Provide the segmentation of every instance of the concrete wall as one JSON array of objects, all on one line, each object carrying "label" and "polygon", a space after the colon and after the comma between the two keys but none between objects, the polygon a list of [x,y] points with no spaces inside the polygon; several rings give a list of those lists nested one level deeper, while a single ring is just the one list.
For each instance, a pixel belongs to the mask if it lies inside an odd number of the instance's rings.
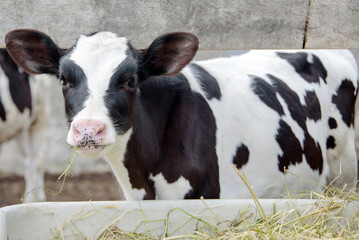
[{"label": "concrete wall", "polygon": [[219,0],[152,0],[148,1],[142,0],[63,0],[59,1],[49,0],[2,0],[0,11],[0,47],[4,45],[3,39],[7,32],[19,28],[33,28],[44,32],[55,39],[61,47],[69,47],[73,45],[79,35],[104,30],[111,31],[130,38],[136,47],[142,48],[147,47],[151,40],[162,33],[174,31],[187,31],[192,32],[200,38],[200,49],[241,49],[264,48],[302,48],[304,43],[306,48],[359,48],[358,38],[359,34],[359,1],[353,0],[243,0],[239,1]]}]

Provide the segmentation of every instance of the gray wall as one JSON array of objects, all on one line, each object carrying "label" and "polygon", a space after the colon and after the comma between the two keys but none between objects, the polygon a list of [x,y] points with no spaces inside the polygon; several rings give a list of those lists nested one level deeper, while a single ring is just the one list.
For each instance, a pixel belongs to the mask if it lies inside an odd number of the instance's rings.
[{"label": "gray wall", "polygon": [[117,0],[63,0],[59,1],[49,0],[2,0],[0,10],[0,47],[5,46],[2,40],[8,31],[19,28],[33,28],[44,32],[55,39],[62,48],[71,47],[79,35],[103,30],[112,31],[129,38],[137,48],[144,48],[149,44],[149,40],[165,32],[178,31],[187,31],[192,32],[200,38],[200,49],[241,49],[264,48],[302,48],[305,38],[306,48],[359,48],[359,30],[358,26],[359,18],[359,1],[355,0],[243,0],[239,1],[221,0]]}]

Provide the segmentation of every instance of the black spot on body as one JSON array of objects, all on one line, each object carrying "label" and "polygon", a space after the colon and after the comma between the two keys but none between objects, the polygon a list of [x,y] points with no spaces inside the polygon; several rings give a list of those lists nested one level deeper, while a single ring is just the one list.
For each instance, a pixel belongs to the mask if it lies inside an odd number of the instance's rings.
[{"label": "black spot on body", "polygon": [[315,140],[310,136],[308,132],[305,132],[304,147],[304,152],[307,162],[309,165],[313,170],[318,170],[320,175],[322,173],[323,167],[323,157],[321,148],[319,144],[315,142]]},{"label": "black spot on body", "polygon": [[16,106],[20,112],[23,112],[25,108],[29,109],[31,114],[32,108],[32,102],[30,89],[29,76],[26,72],[19,72],[19,68],[15,62],[12,59],[5,49],[0,49],[0,65],[9,80],[9,88],[11,96]]},{"label": "black spot on body", "polygon": [[281,156],[278,156],[278,161],[279,159],[278,166],[280,171],[284,172],[284,169],[288,169],[288,166],[292,164],[293,165],[297,164],[302,162],[302,157],[303,151],[299,141],[289,126],[285,121],[281,120],[280,119],[278,132],[276,136],[276,140],[278,143],[283,152]]},{"label": "black spot on body", "polygon": [[271,85],[264,80],[258,77],[252,76],[253,81],[251,85],[253,91],[261,100],[264,103],[269,107],[275,111],[280,115],[284,115],[284,111],[281,105],[276,96],[276,93]]},{"label": "black spot on body", "polygon": [[217,80],[204,69],[198,65],[193,63],[189,65],[193,71],[194,69],[195,75],[199,81],[202,89],[205,93],[208,100],[210,100],[213,98],[220,100],[221,96],[221,93]]},{"label": "black spot on body", "polygon": [[327,139],[326,145],[327,147],[327,149],[334,149],[336,145],[335,142],[335,138],[333,136],[329,136]]},{"label": "black spot on body", "polygon": [[337,123],[335,119],[331,117],[330,117],[328,121],[328,122],[330,129],[334,129],[337,128]]},{"label": "black spot on body", "polygon": [[312,55],[313,63],[308,62],[308,54],[303,52],[291,53],[286,53],[278,52],[277,55],[281,58],[287,60],[294,68],[297,73],[304,79],[308,82],[311,83],[320,83],[320,79],[321,77],[326,84],[327,71],[322,63],[318,57],[313,54],[310,55]]},{"label": "black spot on body", "polygon": [[318,99],[317,96],[314,91],[306,91],[305,101],[306,103],[306,107],[307,117],[312,120],[317,121],[321,119],[321,107]]},{"label": "black spot on body", "polygon": [[248,162],[249,158],[249,150],[247,146],[242,144],[237,148],[236,154],[233,159],[233,164],[235,164],[238,169],[240,169]]},{"label": "black spot on body", "polygon": [[6,121],[6,113],[3,105],[1,101],[1,97],[0,100],[0,119],[1,117],[2,121]]},{"label": "black spot on body", "polygon": [[306,123],[305,123],[307,115],[305,108],[301,105],[299,97],[285,82],[276,77],[272,75],[268,74],[267,76],[270,78],[273,84],[273,88],[277,91],[284,100],[286,103],[292,118],[296,121],[303,130],[306,129]]},{"label": "black spot on body", "polygon": [[336,92],[336,95],[333,95],[332,99],[332,103],[334,103],[339,111],[341,115],[342,119],[346,124],[349,127],[354,124],[354,108],[356,97],[356,90],[353,84],[350,80],[346,79],[344,79],[338,88]]},{"label": "black spot on body", "polygon": [[290,164],[298,163],[302,161],[302,155],[304,154],[309,165],[314,170],[318,170],[321,174],[323,166],[323,158],[321,149],[318,143],[316,143],[309,133],[306,124],[306,119],[312,119],[316,121],[321,118],[321,110],[318,98],[314,92],[307,91],[305,96],[306,106],[303,106],[300,101],[299,96],[282,80],[268,73],[267,76],[271,81],[272,85],[260,78],[256,77],[252,77],[254,81],[252,87],[254,91],[266,105],[275,110],[282,116],[284,113],[283,108],[278,100],[276,96],[277,93],[281,96],[286,104],[291,116],[303,130],[304,134],[303,150],[299,141],[288,125],[282,120],[280,120],[278,133],[276,139],[283,152],[283,155],[278,157],[279,163],[279,170],[284,172],[284,167],[288,168]]},{"label": "black spot on body", "polygon": [[292,118],[297,122],[304,132],[304,152],[308,165],[314,170],[319,170],[320,175],[323,167],[323,158],[321,149],[319,144],[315,142],[311,135],[309,133],[306,124],[306,119],[309,118],[316,120],[321,118],[320,111],[321,111],[319,102],[314,92],[306,92],[306,102],[307,106],[303,106],[300,102],[298,95],[291,89],[281,80],[269,74],[267,75],[271,80],[275,89],[279,93],[286,103]]}]

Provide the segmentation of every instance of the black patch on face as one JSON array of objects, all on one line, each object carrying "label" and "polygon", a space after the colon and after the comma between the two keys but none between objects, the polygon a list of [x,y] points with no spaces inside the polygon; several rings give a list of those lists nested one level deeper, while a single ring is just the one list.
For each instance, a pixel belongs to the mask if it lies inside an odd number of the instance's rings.
[{"label": "black patch on face", "polygon": [[285,121],[281,120],[280,120],[279,124],[279,128],[278,132],[276,136],[276,140],[278,143],[283,152],[281,156],[278,156],[279,161],[278,166],[280,171],[284,172],[284,169],[288,169],[288,166],[292,164],[293,165],[297,164],[302,162],[302,157],[303,151],[299,141],[293,132],[290,127]]},{"label": "black patch on face", "polygon": [[334,149],[336,145],[335,142],[335,138],[333,136],[329,136],[327,139],[326,145],[327,147],[327,149]]},{"label": "black patch on face", "polygon": [[235,164],[238,169],[240,169],[248,162],[249,158],[249,151],[247,146],[242,144],[237,148],[237,149],[235,157],[233,159],[233,164]]},{"label": "black patch on face", "polygon": [[276,96],[276,93],[271,85],[264,80],[258,77],[252,76],[253,81],[251,85],[252,88],[254,92],[261,100],[264,103],[269,107],[277,112],[280,116],[284,115],[284,111],[281,105]]},{"label": "black patch on face", "polygon": [[193,71],[194,70],[196,78],[199,80],[202,89],[205,93],[208,100],[210,100],[213,98],[220,100],[221,96],[221,93],[217,80],[204,69],[198,65],[197,65],[193,63],[189,65]]},{"label": "black patch on face", "polygon": [[127,81],[137,73],[137,61],[133,58],[131,57],[127,57],[126,59],[122,61],[120,65],[116,68],[110,80],[109,88],[119,88],[121,84],[122,84]]},{"label": "black patch on face", "polygon": [[1,97],[0,100],[0,119],[1,117],[2,121],[6,121],[6,113],[3,105],[1,101]]},{"label": "black patch on face", "polygon": [[326,82],[327,72],[324,66],[318,57],[313,54],[310,55],[312,55],[313,63],[309,63],[307,59],[308,59],[308,54],[303,52],[293,53],[284,53],[278,52],[277,55],[281,58],[287,60],[294,68],[297,73],[304,79],[308,82],[311,83],[320,83],[320,79],[321,77],[326,84]]},{"label": "black patch on face", "polygon": [[158,76],[149,78],[139,85],[140,93],[137,98],[135,123],[132,136],[128,143],[127,152],[124,163],[129,172],[129,176],[132,187],[139,189],[144,188],[146,192],[145,199],[153,199],[157,193],[149,176],[162,174],[168,183],[172,183],[183,177],[188,180],[192,188],[190,192],[186,194],[185,198],[219,198],[220,193],[218,159],[215,148],[216,144],[216,125],[214,116],[205,98],[201,95],[192,91],[187,80],[181,73],[171,77]]},{"label": "black patch on face", "polygon": [[65,58],[61,61],[60,70],[60,76],[63,76],[67,82],[69,82],[72,87],[76,87],[81,84],[87,81],[87,79],[84,72],[83,73],[83,69],[70,59],[66,58]]},{"label": "black patch on face", "polygon": [[105,98],[104,98],[106,106],[109,111],[109,117],[111,118],[114,125],[115,129],[118,134],[122,134],[126,132],[131,126],[134,122],[135,116],[136,103],[137,89],[137,64],[136,60],[131,57],[127,57],[116,69],[113,74],[110,80],[109,87],[106,92]]},{"label": "black patch on face", "polygon": [[321,107],[319,101],[315,92],[313,91],[306,91],[306,95],[305,98],[307,115],[308,118],[314,120],[315,122],[321,119]]},{"label": "black patch on face", "polygon": [[[29,79],[29,75],[24,72],[19,72],[18,67],[9,55],[5,49],[0,49],[0,65],[9,80],[9,88],[11,96],[15,104],[20,112],[23,112],[25,108],[29,109],[31,114],[32,108],[32,103]],[[5,115],[2,116],[5,118]]]},{"label": "black patch on face", "polygon": [[328,122],[330,129],[334,129],[337,128],[337,123],[335,119],[331,117],[330,117],[328,121]]},{"label": "black patch on face", "polygon": [[334,103],[339,111],[341,115],[342,119],[346,124],[349,127],[354,124],[354,108],[356,97],[356,92],[355,88],[353,84],[350,80],[344,79],[336,92],[336,95],[333,95],[332,99],[332,103]]},{"label": "black patch on face", "polygon": [[84,103],[87,99],[89,95],[89,92],[87,84],[87,79],[85,74],[80,66],[79,66],[73,61],[65,57],[60,63],[60,76],[63,76],[65,80],[69,83],[71,87],[67,90],[63,90],[63,92],[65,103],[65,111],[69,125],[72,121],[74,116],[84,108]]}]

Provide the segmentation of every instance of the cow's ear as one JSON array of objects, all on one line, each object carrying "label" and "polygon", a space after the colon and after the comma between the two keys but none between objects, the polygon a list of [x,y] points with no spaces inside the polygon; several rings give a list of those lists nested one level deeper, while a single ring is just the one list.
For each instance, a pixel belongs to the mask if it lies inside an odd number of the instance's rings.
[{"label": "cow's ear", "polygon": [[23,30],[15,30],[10,32],[6,35],[5,40],[7,50],[16,63],[24,69],[27,73],[34,74],[46,73],[51,74],[58,74],[59,62],[62,54],[62,50],[58,48],[54,42],[48,36],[41,32],[34,30]]},{"label": "cow's ear", "polygon": [[192,60],[195,55],[197,51],[199,42],[197,37],[191,33],[179,32],[169,33],[161,36],[154,40],[153,42],[147,50],[143,51],[143,55],[141,67],[141,70],[145,77],[153,75],[163,75],[168,76],[176,74],[186,65]]}]

